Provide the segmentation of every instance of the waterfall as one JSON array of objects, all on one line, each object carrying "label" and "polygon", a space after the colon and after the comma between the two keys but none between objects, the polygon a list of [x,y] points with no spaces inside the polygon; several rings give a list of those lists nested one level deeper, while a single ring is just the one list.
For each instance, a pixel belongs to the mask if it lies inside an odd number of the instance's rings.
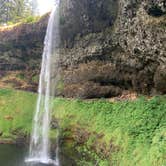
[{"label": "waterfall", "polygon": [[45,38],[43,55],[42,56],[42,60],[39,85],[38,93],[38,97],[36,107],[36,111],[34,116],[33,127],[31,137],[29,157],[26,161],[29,162],[34,162],[39,163],[50,164],[59,165],[59,162],[57,157],[55,160],[51,160],[50,151],[50,146],[49,135],[50,125],[51,115],[52,103],[51,101],[55,91],[55,87],[57,83],[58,77],[58,72],[59,68],[57,63],[59,56],[59,52],[58,50],[60,38],[59,40],[59,6],[60,0],[56,0],[55,6],[54,7],[51,13],[48,24]]}]

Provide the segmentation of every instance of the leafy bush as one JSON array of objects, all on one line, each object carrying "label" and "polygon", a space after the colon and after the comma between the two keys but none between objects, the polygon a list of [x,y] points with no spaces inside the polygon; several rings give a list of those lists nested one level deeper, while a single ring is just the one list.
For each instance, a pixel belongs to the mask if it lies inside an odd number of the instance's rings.
[{"label": "leafy bush", "polygon": [[39,17],[33,16],[29,16],[27,17],[22,21],[26,23],[31,23],[35,22],[39,20]]}]

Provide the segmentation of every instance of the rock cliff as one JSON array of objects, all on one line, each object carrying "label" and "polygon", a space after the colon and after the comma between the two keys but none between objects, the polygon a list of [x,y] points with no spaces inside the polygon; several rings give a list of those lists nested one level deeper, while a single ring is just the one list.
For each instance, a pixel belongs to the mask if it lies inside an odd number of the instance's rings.
[{"label": "rock cliff", "polygon": [[[93,0],[86,0],[82,1],[78,0],[61,0],[60,21],[61,42],[60,49],[61,57],[60,62],[62,71],[60,84],[59,86],[60,94],[66,97],[79,97],[84,98],[107,97],[117,96],[121,94],[125,91],[134,91],[141,94],[166,94],[166,6],[166,2],[163,0]],[[22,31],[18,31],[19,27],[15,31],[11,30],[5,32],[0,32],[0,38],[3,39],[0,43],[0,70],[11,70],[31,68],[33,70],[38,68],[41,59],[42,45],[46,27],[47,17],[34,25],[26,25],[21,27]]]},{"label": "rock cliff", "polygon": [[2,27],[0,29],[0,88],[7,87],[13,87],[17,89],[36,91],[38,79],[36,75],[38,75],[40,66],[42,50],[43,48],[43,42],[45,34],[48,18],[48,14],[44,16],[38,21],[33,23],[27,23],[15,25],[16,26]]}]

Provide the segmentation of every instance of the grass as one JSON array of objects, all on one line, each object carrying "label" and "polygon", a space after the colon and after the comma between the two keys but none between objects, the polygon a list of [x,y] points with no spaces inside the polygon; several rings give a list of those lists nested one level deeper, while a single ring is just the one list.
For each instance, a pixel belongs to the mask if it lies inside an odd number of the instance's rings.
[{"label": "grass", "polygon": [[16,130],[17,130],[26,134],[26,133],[30,133],[31,127],[31,125],[35,103],[36,95],[29,93],[17,91],[2,89],[0,91],[0,131],[3,132],[3,137],[13,137],[13,135],[12,133]]},{"label": "grass", "polygon": [[23,24],[32,24],[37,23],[41,19],[46,16],[46,14],[42,16],[34,16],[30,15],[24,18],[17,18],[19,19],[12,21],[14,22],[10,21],[3,25],[0,24],[0,32],[3,31],[12,29]]},{"label": "grass", "polygon": [[[141,97],[134,101],[130,101],[116,102],[112,103],[105,100],[82,101],[80,100],[54,99],[54,107],[53,116],[57,118],[61,119],[61,126],[64,130],[71,127],[79,127],[91,133],[102,134],[103,136],[100,141],[105,143],[107,149],[110,149],[110,141],[113,148],[117,146],[117,150],[113,150],[105,159],[101,152],[93,151],[89,152],[94,156],[98,155],[100,154],[98,162],[99,166],[109,166],[110,161],[113,166],[166,166],[166,96],[156,96],[149,100],[143,97]],[[4,133],[3,137],[12,137],[12,130],[19,130],[29,134],[31,128],[31,124],[33,113],[35,106],[36,94],[11,90],[2,90],[0,92],[0,130]],[[94,134],[93,134],[88,137],[87,143],[86,141],[84,150],[90,149],[94,143],[95,145],[96,138]],[[85,165],[91,165],[93,164],[87,163]]]}]

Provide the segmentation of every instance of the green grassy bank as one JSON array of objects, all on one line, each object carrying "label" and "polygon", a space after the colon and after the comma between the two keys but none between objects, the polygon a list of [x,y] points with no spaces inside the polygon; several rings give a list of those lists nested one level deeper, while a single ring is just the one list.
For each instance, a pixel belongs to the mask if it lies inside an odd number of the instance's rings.
[{"label": "green grassy bank", "polygon": [[[53,117],[60,120],[63,133],[62,136],[68,138],[72,137],[77,142],[78,148],[82,151],[89,153],[96,158],[96,163],[100,166],[109,166],[110,164],[114,166],[166,166],[166,96],[159,96],[148,100],[142,97],[135,101],[130,101],[116,102],[112,103],[105,100],[84,101],[78,100],[55,99],[54,104]],[[35,106],[36,95],[31,93],[9,90],[0,90],[0,129],[1,135],[0,139],[11,138],[15,138],[14,131],[17,131],[29,134],[31,128],[31,124],[33,113]],[[95,165],[87,161],[86,165]],[[86,163],[82,161],[82,166]]]}]

